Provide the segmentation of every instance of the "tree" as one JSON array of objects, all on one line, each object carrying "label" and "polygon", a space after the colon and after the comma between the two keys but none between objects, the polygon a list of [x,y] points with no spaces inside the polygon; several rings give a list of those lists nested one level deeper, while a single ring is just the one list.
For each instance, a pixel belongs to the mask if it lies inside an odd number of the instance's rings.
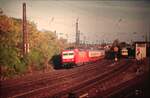
[{"label": "tree", "polygon": [[119,46],[119,40],[117,39],[116,38],[113,42],[112,46],[115,47],[115,46]]},{"label": "tree", "polygon": [[20,42],[21,36],[20,37],[21,28],[20,23],[21,25],[21,20],[19,19],[17,19],[5,16],[6,15],[0,15],[0,39],[1,37],[0,42],[0,65],[1,69],[5,69],[6,70],[2,70],[2,76],[7,76],[15,74],[19,72],[24,72],[25,66],[23,62],[22,63],[18,55],[20,50],[21,49],[17,47]]},{"label": "tree", "polygon": [[127,43],[125,42],[120,42],[119,45],[120,48],[126,47],[127,45]]},{"label": "tree", "polygon": [[27,54],[23,59],[20,55],[22,50],[22,41],[23,36],[22,29],[22,20],[11,17],[9,17],[5,15],[0,15],[0,68],[3,69],[7,69],[2,71],[3,76],[8,76],[6,75],[15,73],[14,74],[19,73],[26,72],[27,67],[30,67],[30,65],[35,68],[36,66],[36,69],[47,68],[49,59],[50,59],[54,56],[53,55],[60,53],[61,49],[65,48],[67,46],[65,41],[61,39],[62,40],[58,40],[56,36],[53,32],[49,31],[41,31],[37,30],[36,24],[34,24],[34,22],[27,21],[27,30],[29,35],[28,39],[29,39],[30,50],[29,54]]}]

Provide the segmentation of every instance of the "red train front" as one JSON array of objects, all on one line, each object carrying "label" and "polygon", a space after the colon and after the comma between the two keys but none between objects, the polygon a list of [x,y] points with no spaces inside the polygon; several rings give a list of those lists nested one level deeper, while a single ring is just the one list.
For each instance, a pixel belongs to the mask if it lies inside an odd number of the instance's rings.
[{"label": "red train front", "polygon": [[63,64],[74,63],[75,61],[75,54],[74,50],[64,50],[61,54],[62,62]]}]

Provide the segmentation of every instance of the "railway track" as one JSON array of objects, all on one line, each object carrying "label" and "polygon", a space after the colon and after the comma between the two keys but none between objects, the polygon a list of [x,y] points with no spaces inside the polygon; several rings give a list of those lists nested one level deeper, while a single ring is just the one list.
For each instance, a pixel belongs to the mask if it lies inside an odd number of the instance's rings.
[{"label": "railway track", "polygon": [[135,87],[140,84],[143,84],[145,82],[142,80],[146,80],[148,77],[148,73],[142,73],[140,76],[134,77],[128,80],[121,83],[116,87],[115,87],[112,89],[110,89],[106,92],[105,92],[103,96],[105,97],[103,98],[111,98],[113,95],[115,97],[117,95],[121,97],[119,98],[126,96],[124,95],[118,95],[123,92],[124,92],[124,93],[131,89],[133,90],[137,88]]},{"label": "railway track", "polygon": [[[69,75],[69,79],[64,81],[59,82],[56,84],[52,85],[47,83],[47,85],[43,86],[40,87],[32,90],[20,93],[15,94],[10,97],[19,98],[20,96],[20,98],[24,97],[29,98],[38,97],[40,98],[46,96],[44,97],[48,96],[51,97],[55,97],[59,98],[65,94],[66,94],[66,97],[71,90],[72,92],[72,88],[74,88],[79,87],[79,89],[81,84],[81,86],[83,85],[87,85],[92,83],[94,79],[96,82],[98,78],[99,81],[100,77],[99,79],[100,76],[102,79],[102,75],[104,78],[104,75],[109,74],[111,73],[108,71],[115,70],[117,68],[121,68],[125,63],[127,61],[125,61],[115,64],[115,66],[113,70],[112,65],[107,66],[108,65],[108,61],[107,63],[105,62],[104,66],[94,67],[95,68],[91,67],[93,69],[87,69],[89,70],[85,72],[85,69],[83,74],[82,72],[82,71],[84,71],[80,69],[76,70],[78,74],[76,74],[77,76],[72,77],[72,76],[70,77]],[[84,75],[80,76],[78,75],[82,74]],[[105,65],[106,67],[104,68]],[[79,72],[80,70],[81,72]],[[44,84],[46,84],[45,82]]]},{"label": "railway track", "polygon": [[[63,78],[65,74],[67,74],[69,73],[65,71],[67,70],[58,70],[60,71],[55,72],[57,71],[49,73],[48,73],[41,76],[40,74],[38,77],[34,78],[36,77],[33,77],[27,78],[23,80],[24,79],[19,80],[15,79],[12,81],[6,81],[6,80],[2,82],[1,81],[2,88],[1,86],[2,90],[4,88],[12,88],[13,86],[16,87],[14,86],[24,85],[29,83],[32,84],[32,82],[44,80],[50,78],[54,78],[59,76],[60,78],[60,74],[61,74]],[[33,78],[35,79],[32,79]]]},{"label": "railway track", "polygon": [[[118,74],[119,74],[125,70],[130,66],[131,62],[123,62],[125,63],[121,63],[123,64],[119,66],[114,68],[114,69],[106,71],[103,73],[99,75],[98,75],[95,77],[88,79],[87,80],[82,82],[83,83],[79,83],[75,85],[73,86],[75,87],[69,88],[65,91],[64,92],[60,91],[60,92],[52,96],[49,97],[60,98],[66,98],[68,97],[68,93],[72,92],[71,93],[76,95],[76,98],[79,98],[79,96],[86,95],[88,94],[84,92],[88,91],[87,90],[91,89],[91,87],[97,84],[104,83],[102,82],[106,81],[111,78]],[[109,73],[114,73],[112,74]],[[124,65],[126,66],[123,66]]]},{"label": "railway track", "polygon": [[[95,65],[88,67],[84,68],[84,72],[82,69],[78,68],[76,68],[74,73],[73,74],[71,70],[70,73],[68,73],[65,75],[60,76],[60,74],[57,74],[52,77],[46,77],[34,80],[34,81],[23,82],[23,83],[12,85],[2,87],[2,96],[7,97],[18,97],[22,95],[27,94],[28,91],[28,93],[31,92],[29,93],[36,91],[46,88],[50,87],[47,85],[51,85],[54,84],[58,82],[58,84],[57,84],[58,86],[59,82],[61,82],[60,85],[62,85],[63,81],[67,81],[71,78],[77,77],[78,73],[85,73],[92,70],[95,70],[96,66],[97,65]],[[103,67],[113,62],[104,61],[99,64],[104,66],[100,66]]]},{"label": "railway track", "polygon": [[[90,81],[93,81],[93,83],[85,84],[86,85],[81,85],[76,88],[73,88],[71,95],[74,95],[75,97],[76,98],[118,98],[118,97],[119,96],[112,97],[112,96],[121,92],[122,90],[129,89],[134,86],[137,85],[147,78],[147,72],[143,72],[140,74],[136,74],[133,69],[134,69],[135,66],[132,61],[132,66],[129,65],[131,65],[131,61],[130,63],[126,64],[127,66],[123,68],[119,69],[121,68],[116,69],[116,71],[111,74],[109,74],[106,78],[105,76],[101,79],[95,81],[94,79]],[[62,97],[60,98],[68,98],[68,95],[64,94],[66,93],[61,93],[58,98]],[[119,97],[120,98],[123,98],[123,94],[122,97]]]}]

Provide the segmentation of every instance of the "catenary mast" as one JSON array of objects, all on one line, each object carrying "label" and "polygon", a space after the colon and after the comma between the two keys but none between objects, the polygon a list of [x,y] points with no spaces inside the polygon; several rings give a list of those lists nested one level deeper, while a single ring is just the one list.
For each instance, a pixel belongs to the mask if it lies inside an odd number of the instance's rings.
[{"label": "catenary mast", "polygon": [[26,3],[23,3],[23,27],[22,25],[23,31],[23,56],[27,54],[29,52],[29,48],[28,37],[27,26],[26,13]]}]

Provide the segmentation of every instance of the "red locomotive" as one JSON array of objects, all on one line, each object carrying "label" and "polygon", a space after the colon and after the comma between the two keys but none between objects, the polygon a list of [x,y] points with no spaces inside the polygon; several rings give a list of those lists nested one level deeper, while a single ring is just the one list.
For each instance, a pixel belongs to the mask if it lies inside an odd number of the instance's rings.
[{"label": "red locomotive", "polygon": [[62,61],[63,66],[74,65],[81,65],[85,63],[93,62],[98,60],[104,58],[105,54],[105,52],[102,48],[102,50],[92,50],[78,49],[74,49],[70,50],[66,50],[62,51],[61,55]]}]

